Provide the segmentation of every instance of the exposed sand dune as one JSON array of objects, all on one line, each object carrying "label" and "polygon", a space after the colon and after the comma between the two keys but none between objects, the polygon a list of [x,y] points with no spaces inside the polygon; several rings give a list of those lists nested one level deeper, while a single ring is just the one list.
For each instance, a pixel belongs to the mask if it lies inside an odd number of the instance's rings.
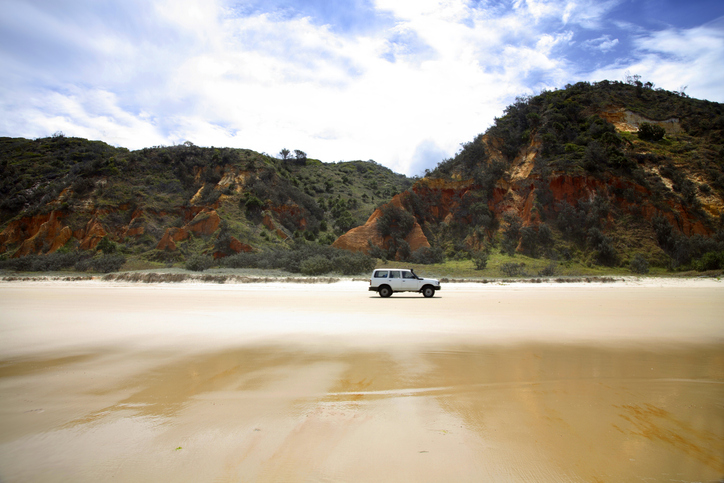
[{"label": "exposed sand dune", "polygon": [[398,294],[383,300],[358,281],[319,285],[262,284],[228,285],[13,282],[0,284],[0,481],[551,481],[717,481],[724,475],[724,285],[715,280],[650,281],[609,284],[446,284],[433,300],[417,294]]}]

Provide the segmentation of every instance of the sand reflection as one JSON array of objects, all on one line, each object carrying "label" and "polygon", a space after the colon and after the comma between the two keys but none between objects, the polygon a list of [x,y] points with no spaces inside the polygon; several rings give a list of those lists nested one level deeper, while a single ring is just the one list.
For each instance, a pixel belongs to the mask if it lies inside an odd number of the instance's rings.
[{"label": "sand reflection", "polygon": [[[619,340],[601,335],[611,329],[604,318],[587,326],[589,341],[577,336],[557,341],[535,328],[536,322],[517,321],[510,330],[527,336],[497,337],[475,319],[478,292],[452,293],[409,318],[410,299],[398,310],[391,299],[372,306],[367,294],[324,288],[324,309],[285,305],[270,308],[271,329],[254,326],[258,319],[240,319],[215,291],[207,293],[223,306],[215,306],[195,325],[173,303],[187,292],[157,291],[152,302],[134,305],[134,320],[125,326],[102,330],[108,306],[94,300],[80,325],[75,319],[37,322],[41,309],[1,320],[6,341],[41,341],[45,326],[57,331],[38,348],[22,345],[0,358],[0,480],[5,481],[518,481],[716,481],[724,477],[724,345],[715,319],[720,298],[703,308],[711,317],[697,334],[709,334],[712,342],[676,340],[683,329],[663,311],[655,315],[678,336]],[[338,313],[348,306],[371,307],[372,315],[400,316],[405,324],[365,326],[358,312],[348,326]],[[493,295],[511,308],[497,308],[500,319],[514,310],[517,295],[500,292]],[[451,331],[444,315],[457,305],[462,315]],[[2,301],[19,315],[22,298],[7,297]],[[97,342],[74,340],[78,331],[98,335]],[[142,302],[144,295],[133,290],[119,296],[122,305],[131,295]],[[314,328],[319,337],[300,332],[296,324]],[[232,314],[235,319],[213,322],[219,313]],[[559,333],[574,320],[564,318],[555,329]],[[173,322],[143,324],[163,315]],[[186,330],[196,342],[173,337]],[[147,342],[148,324],[153,326],[154,340]],[[294,330],[280,333],[281,320]],[[205,327],[216,336],[202,340]],[[269,338],[250,337],[268,329]],[[618,300],[616,292],[610,292],[610,304]],[[235,305],[242,295],[231,291]],[[701,293],[690,292],[700,304]],[[308,301],[308,291],[298,297]]]},{"label": "sand reflection", "polygon": [[[243,348],[183,357],[109,384],[58,387],[62,380],[91,366],[103,373],[120,369],[116,362],[88,355],[58,359],[5,361],[0,372],[3,395],[1,457],[3,474],[8,481],[55,479],[51,474],[81,480],[113,475],[127,481],[157,479],[255,481],[350,479],[437,481],[448,478],[465,482],[489,477],[497,481],[603,481],[685,479],[715,480],[724,474],[724,410],[724,352],[719,345],[663,350],[578,347],[538,344],[521,346],[457,346],[409,354],[398,360],[392,352],[324,352],[292,350],[285,346]],[[412,364],[426,369],[412,373],[406,369]]]}]

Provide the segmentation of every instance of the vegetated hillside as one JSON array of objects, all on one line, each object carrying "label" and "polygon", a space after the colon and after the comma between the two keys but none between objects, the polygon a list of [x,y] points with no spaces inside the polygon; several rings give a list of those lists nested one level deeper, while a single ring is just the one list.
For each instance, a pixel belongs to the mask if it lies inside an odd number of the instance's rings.
[{"label": "vegetated hillside", "polygon": [[[724,105],[692,99],[681,93],[663,91],[635,78],[630,82],[579,83],[532,97],[518,98],[487,132],[464,144],[455,157],[442,162],[409,190],[374,212],[366,224],[340,237],[333,246],[394,259],[421,262],[439,261],[442,257],[472,258],[481,269],[492,250],[545,258],[560,262],[577,261],[588,266],[629,266],[634,272],[645,273],[650,265],[676,269],[686,268],[711,269],[724,268]],[[515,273],[514,263],[507,270]]]},{"label": "vegetated hillside", "polygon": [[[39,139],[0,138],[0,256],[10,268],[29,268],[16,260],[32,257],[35,269],[77,265],[83,259],[97,270],[117,269],[126,260],[169,263],[181,262],[202,254],[219,258],[243,252],[285,248],[303,239],[308,244],[329,245],[342,233],[362,223],[379,203],[411,186],[409,179],[371,161],[357,161],[324,164],[298,151],[295,158],[280,159],[245,149],[203,148],[190,143],[169,147],[156,147],[134,151],[110,146],[102,142],[66,137],[59,133],[51,137]],[[108,255],[104,263],[93,265],[91,258],[97,251]],[[41,261],[53,253],[54,262],[49,265]]]}]

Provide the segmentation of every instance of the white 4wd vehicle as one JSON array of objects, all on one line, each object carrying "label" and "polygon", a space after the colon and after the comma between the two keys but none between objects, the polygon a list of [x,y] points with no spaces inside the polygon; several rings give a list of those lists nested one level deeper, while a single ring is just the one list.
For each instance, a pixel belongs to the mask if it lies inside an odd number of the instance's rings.
[{"label": "white 4wd vehicle", "polygon": [[389,297],[395,292],[420,292],[427,298],[434,297],[435,291],[441,289],[439,281],[435,279],[422,278],[416,275],[413,270],[407,269],[375,269],[371,276],[369,291],[376,291],[382,297]]}]

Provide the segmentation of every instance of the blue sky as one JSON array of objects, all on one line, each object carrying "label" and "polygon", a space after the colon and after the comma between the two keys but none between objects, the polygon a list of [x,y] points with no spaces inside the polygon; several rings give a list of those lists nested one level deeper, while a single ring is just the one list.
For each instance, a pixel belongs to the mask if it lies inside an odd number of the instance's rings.
[{"label": "blue sky", "polygon": [[690,96],[724,103],[724,3],[720,0],[522,0],[500,1],[472,0],[248,0],[0,0],[0,136],[43,137],[58,131],[133,149],[191,141],[197,145],[241,147],[274,154],[282,148],[298,149],[326,162],[369,158],[407,175],[422,174],[485,130],[514,98],[580,81],[623,80],[627,72],[668,90],[683,89]]}]

